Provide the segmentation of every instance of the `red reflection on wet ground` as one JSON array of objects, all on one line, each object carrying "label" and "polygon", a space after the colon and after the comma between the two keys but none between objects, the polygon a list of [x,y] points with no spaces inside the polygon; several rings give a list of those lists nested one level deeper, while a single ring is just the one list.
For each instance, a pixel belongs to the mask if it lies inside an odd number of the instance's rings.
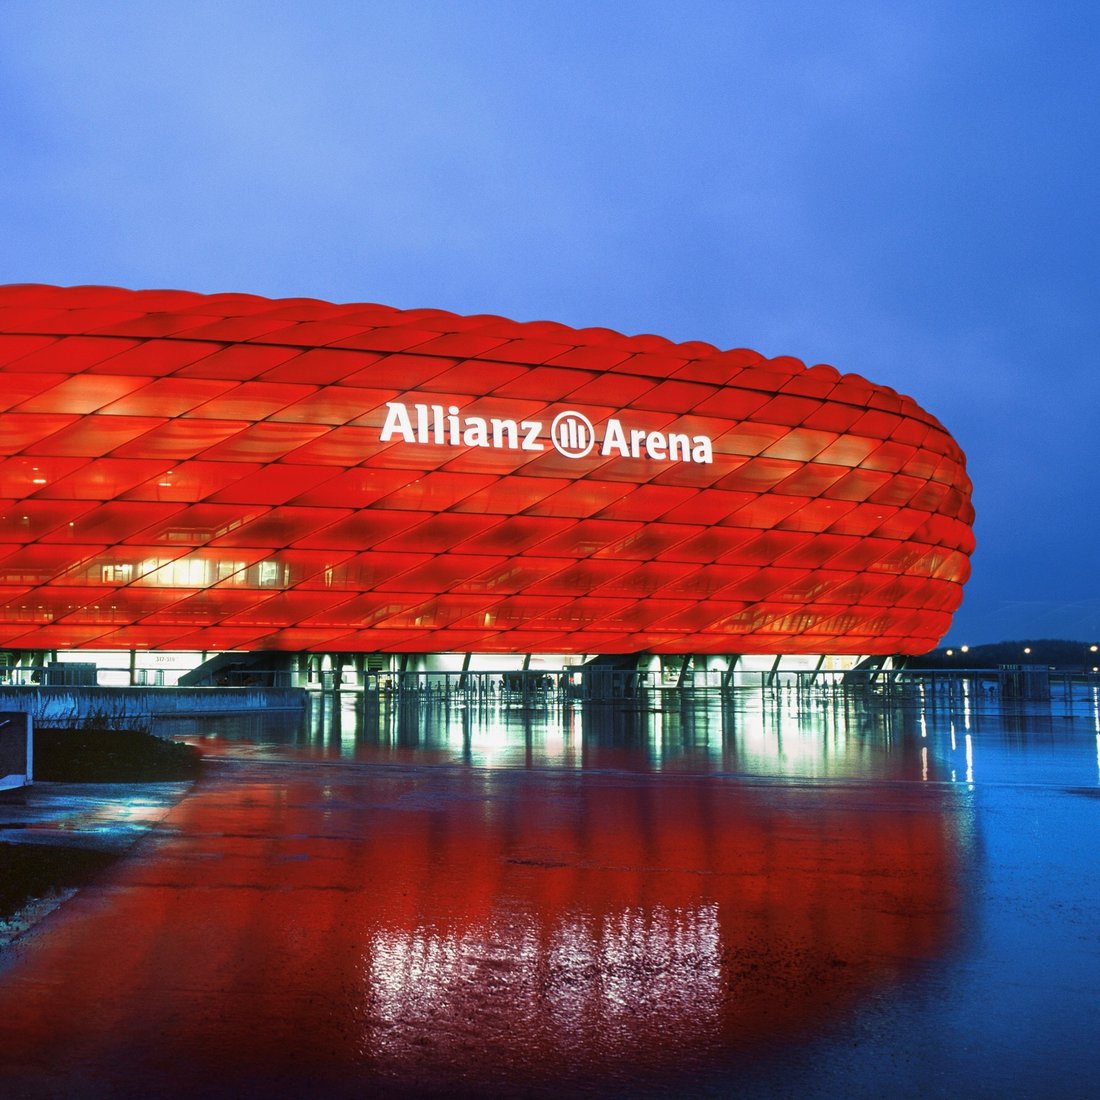
[{"label": "red reflection on wet ground", "polygon": [[736,1049],[774,1048],[825,1025],[861,995],[942,952],[953,934],[957,846],[943,789],[900,783],[808,786],[707,776],[379,766],[300,761],[226,761],[169,815],[162,830],[102,886],[81,894],[21,945],[3,971],[0,1005],[0,1084],[60,1095],[293,1095],[308,1088],[343,1097],[379,1083],[394,1091],[536,1091],[565,1083],[598,1091],[704,1070]]}]

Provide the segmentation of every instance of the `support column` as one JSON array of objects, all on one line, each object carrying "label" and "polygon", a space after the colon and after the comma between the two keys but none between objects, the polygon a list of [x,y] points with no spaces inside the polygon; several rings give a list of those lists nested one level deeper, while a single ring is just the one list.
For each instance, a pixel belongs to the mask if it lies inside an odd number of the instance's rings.
[{"label": "support column", "polygon": [[731,689],[733,685],[733,679],[737,665],[740,659],[740,655],[731,655],[728,659],[728,664],[722,675],[722,690],[727,691]]},{"label": "support column", "polygon": [[677,690],[682,689],[686,676],[688,668],[693,665],[693,658],[689,655],[684,655],[682,661],[676,685]]},{"label": "support column", "polygon": [[782,659],[782,654],[776,655],[776,656],[771,668],[767,674],[766,681],[766,686],[772,686],[779,670]]}]

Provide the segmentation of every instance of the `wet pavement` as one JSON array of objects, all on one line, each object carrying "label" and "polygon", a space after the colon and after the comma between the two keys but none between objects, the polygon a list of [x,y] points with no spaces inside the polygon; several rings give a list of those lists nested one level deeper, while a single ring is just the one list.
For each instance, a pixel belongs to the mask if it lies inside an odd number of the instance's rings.
[{"label": "wet pavement", "polygon": [[783,691],[728,700],[668,696],[660,706],[518,708],[502,700],[365,706],[354,696],[296,723],[249,719],[165,728],[202,746],[209,763],[195,786],[104,801],[86,823],[140,819],[143,836],[123,859],[0,953],[0,1095],[7,1097],[505,1095],[1086,1097],[1097,1094],[1094,1054],[1100,968],[1100,710],[1096,698],[1003,712],[993,700],[956,699],[948,707]]},{"label": "wet pavement", "polygon": [[93,850],[116,853],[124,852],[162,819],[189,788],[189,783],[52,783],[37,784],[0,793],[0,843],[77,846]]}]

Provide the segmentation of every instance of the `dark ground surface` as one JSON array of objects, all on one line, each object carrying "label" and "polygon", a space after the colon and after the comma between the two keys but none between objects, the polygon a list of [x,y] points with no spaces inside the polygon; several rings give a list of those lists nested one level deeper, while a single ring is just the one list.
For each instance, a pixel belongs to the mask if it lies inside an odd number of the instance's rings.
[{"label": "dark ground surface", "polygon": [[[9,919],[31,900],[45,898],[63,891],[89,883],[115,858],[113,854],[75,846],[0,843],[0,920]],[[12,826],[0,821],[0,829],[7,830]],[[0,811],[4,803],[0,799]]]},{"label": "dark ground surface", "polygon": [[1100,706],[1090,698],[1063,715],[1046,708],[1001,713],[989,699],[948,711],[896,710],[786,697],[640,713],[406,710],[398,714],[331,713],[279,729],[249,722],[175,729],[199,741],[209,758],[198,783],[95,789],[44,785],[41,804],[0,838],[68,843],[82,830],[102,850],[133,848],[0,953],[0,1096],[16,1097],[476,1095],[1090,1097],[1098,1093],[1094,1058],[1100,965]]}]

